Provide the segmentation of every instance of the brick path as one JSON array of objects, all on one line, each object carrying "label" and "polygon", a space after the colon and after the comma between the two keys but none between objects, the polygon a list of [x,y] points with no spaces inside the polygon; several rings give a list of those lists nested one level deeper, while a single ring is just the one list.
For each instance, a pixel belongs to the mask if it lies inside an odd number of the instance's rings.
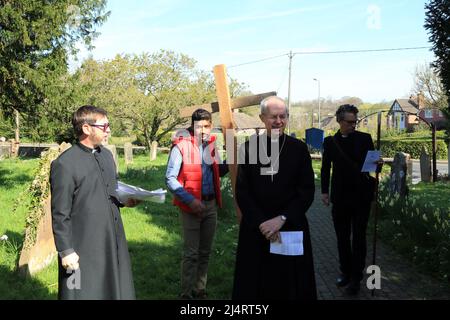
[{"label": "brick path", "polygon": [[[450,300],[450,289],[448,285],[420,273],[393,251],[378,240],[377,245],[377,257],[376,262],[381,270],[381,290],[375,290],[374,298],[366,286],[367,275],[361,283],[361,291],[358,297],[349,297],[345,295],[343,290],[335,286],[335,279],[338,274],[338,257],[335,234],[331,217],[331,207],[325,207],[321,202],[320,193],[316,192],[315,200],[308,213],[308,217],[312,238],[312,242],[316,275],[317,290],[319,299],[355,299],[366,300],[375,299],[390,300],[445,299]],[[372,236],[368,236],[368,243],[367,266],[372,265]]]}]

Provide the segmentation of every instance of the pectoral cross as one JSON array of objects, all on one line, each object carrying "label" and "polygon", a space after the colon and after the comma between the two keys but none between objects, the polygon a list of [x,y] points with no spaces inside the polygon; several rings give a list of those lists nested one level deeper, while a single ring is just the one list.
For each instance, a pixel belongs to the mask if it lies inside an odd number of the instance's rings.
[{"label": "pectoral cross", "polygon": [[261,168],[261,174],[264,175],[269,175],[271,176],[271,180],[273,183],[273,178],[278,172],[278,170],[274,170],[274,168],[272,165],[270,168],[272,170],[266,170],[269,169],[269,168]]},{"label": "pectoral cross", "polygon": [[274,166],[272,166],[270,171],[267,171],[267,174],[271,175],[271,181],[273,182],[274,175],[278,173],[278,171],[275,171],[273,167]]}]

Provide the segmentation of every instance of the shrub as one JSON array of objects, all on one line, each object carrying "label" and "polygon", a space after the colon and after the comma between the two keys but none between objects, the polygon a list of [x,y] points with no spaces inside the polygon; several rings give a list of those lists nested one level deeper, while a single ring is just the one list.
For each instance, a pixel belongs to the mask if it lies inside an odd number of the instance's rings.
[{"label": "shrub", "polygon": [[[402,152],[410,154],[411,158],[419,159],[423,147],[425,147],[431,155],[432,146],[432,142],[425,140],[418,140],[412,139],[406,140],[382,139],[381,142],[381,149],[383,157],[394,157],[397,152]],[[447,159],[447,146],[443,140],[436,140],[436,153],[437,159]]]}]

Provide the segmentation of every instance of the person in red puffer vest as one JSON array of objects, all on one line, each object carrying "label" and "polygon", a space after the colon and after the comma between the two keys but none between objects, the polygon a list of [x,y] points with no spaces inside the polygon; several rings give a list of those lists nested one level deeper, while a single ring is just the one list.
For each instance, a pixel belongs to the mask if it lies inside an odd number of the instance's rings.
[{"label": "person in red puffer vest", "polygon": [[183,233],[183,250],[181,280],[181,289],[180,298],[185,299],[203,299],[207,297],[206,293],[207,273],[209,258],[217,224],[217,208],[222,206],[222,200],[220,188],[220,177],[228,172],[227,164],[221,164],[215,143],[215,137],[211,136],[212,122],[211,113],[203,109],[197,109],[192,115],[190,128],[177,133],[174,139],[168,162],[166,176],[166,182],[168,189],[174,194],[174,204],[180,208]]}]

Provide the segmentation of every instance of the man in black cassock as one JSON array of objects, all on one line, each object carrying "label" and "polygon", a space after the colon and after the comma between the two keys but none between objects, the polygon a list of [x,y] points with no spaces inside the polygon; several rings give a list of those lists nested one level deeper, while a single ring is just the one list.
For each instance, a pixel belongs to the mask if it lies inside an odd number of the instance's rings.
[{"label": "man in black cassock", "polygon": [[[92,106],[82,106],[74,114],[72,122],[79,141],[52,162],[50,180],[51,186],[52,223],[55,242],[58,253],[58,299],[135,299],[135,294],[129,253],[119,209],[123,205],[118,201],[116,168],[111,151],[101,146],[107,139],[110,132],[106,111]],[[134,206],[138,202],[131,200],[125,206]]]},{"label": "man in black cassock", "polygon": [[[306,213],[314,199],[314,175],[308,149],[304,143],[283,133],[288,120],[288,113],[284,100],[272,95],[261,102],[261,118],[266,128],[266,134],[251,137],[241,148],[236,185],[236,199],[242,214],[237,251],[233,292],[232,299],[316,299],[316,289],[310,236]],[[279,241],[281,231],[303,231],[303,255],[283,255],[270,253],[270,243]],[[261,143],[254,142],[261,139]]]},{"label": "man in black cassock", "polygon": [[[363,278],[367,250],[366,239],[366,232],[372,199],[374,199],[375,179],[368,174],[361,172],[368,150],[374,150],[374,145],[370,134],[356,131],[358,109],[352,105],[346,104],[339,107],[336,113],[336,119],[341,127],[334,136],[326,137],[324,141],[321,174],[322,201],[327,206],[332,203],[332,216],[337,239],[340,269],[341,273],[336,282],[337,287],[345,287],[345,292],[351,295],[359,294],[360,288],[360,282]],[[329,193],[331,163],[333,167],[331,181],[331,197]],[[381,170],[382,160],[379,160],[377,170]]]}]

